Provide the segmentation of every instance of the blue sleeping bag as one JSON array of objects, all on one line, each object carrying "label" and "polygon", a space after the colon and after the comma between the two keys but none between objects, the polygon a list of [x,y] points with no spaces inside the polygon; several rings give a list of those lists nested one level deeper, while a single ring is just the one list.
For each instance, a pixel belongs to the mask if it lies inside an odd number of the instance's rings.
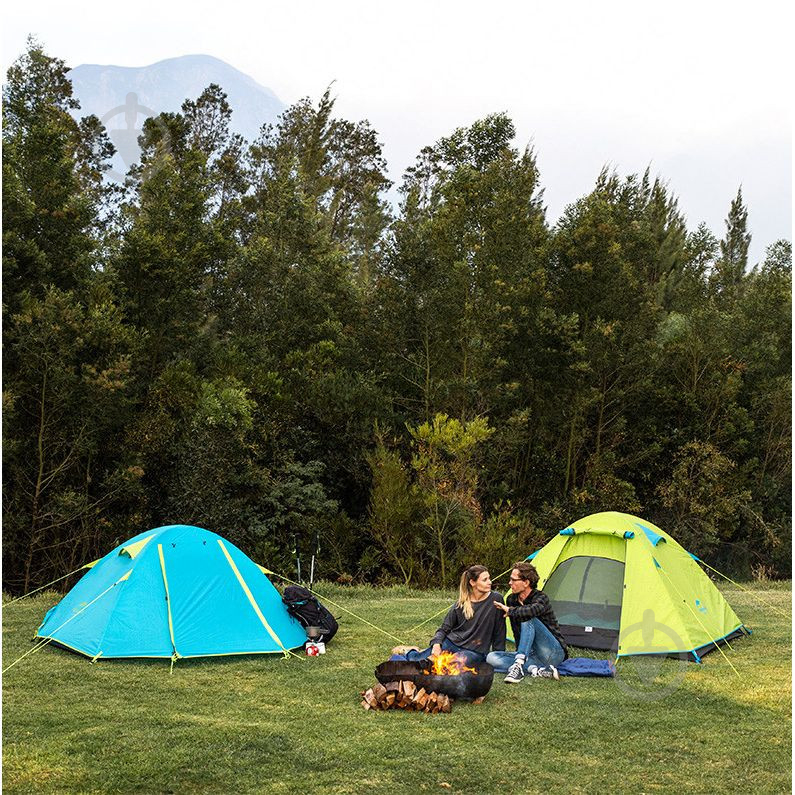
[{"label": "blue sleeping bag", "polygon": [[558,673],[562,676],[603,677],[615,677],[615,664],[609,660],[599,660],[587,658],[567,658],[557,666]]}]

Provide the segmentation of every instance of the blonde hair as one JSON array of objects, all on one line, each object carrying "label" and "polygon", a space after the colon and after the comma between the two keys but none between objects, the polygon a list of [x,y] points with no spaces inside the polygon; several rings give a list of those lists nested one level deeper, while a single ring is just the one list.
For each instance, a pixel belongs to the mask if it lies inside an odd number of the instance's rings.
[{"label": "blonde hair", "polygon": [[457,606],[462,609],[465,618],[468,620],[472,618],[474,614],[474,610],[472,606],[472,588],[470,584],[470,580],[477,580],[483,572],[488,570],[484,565],[475,564],[464,570],[461,577],[459,585],[459,597],[457,602]]}]

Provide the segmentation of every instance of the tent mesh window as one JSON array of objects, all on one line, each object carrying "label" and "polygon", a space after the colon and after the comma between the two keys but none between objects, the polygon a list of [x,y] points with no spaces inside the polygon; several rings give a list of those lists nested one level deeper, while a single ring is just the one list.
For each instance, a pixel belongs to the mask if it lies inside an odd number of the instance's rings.
[{"label": "tent mesh window", "polygon": [[562,561],[550,576],[543,588],[550,600],[567,643],[585,648],[604,649],[616,649],[619,631],[624,577],[624,563],[612,559],[589,556],[578,556]]}]

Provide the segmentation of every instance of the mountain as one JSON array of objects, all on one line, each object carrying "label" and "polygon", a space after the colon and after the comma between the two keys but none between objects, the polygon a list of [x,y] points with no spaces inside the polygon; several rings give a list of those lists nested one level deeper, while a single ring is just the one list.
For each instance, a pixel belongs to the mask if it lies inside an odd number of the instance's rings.
[{"label": "mountain", "polygon": [[84,64],[70,70],[74,93],[81,106],[76,116],[95,114],[103,121],[118,151],[114,159],[112,176],[118,178],[138,159],[137,137],[146,118],[167,111],[178,111],[186,98],[194,99],[211,83],[219,84],[226,93],[232,110],[231,129],[251,141],[256,137],[262,124],[275,122],[285,106],[272,91],[221,60],[207,55],[187,55],[168,59],[143,67]]}]

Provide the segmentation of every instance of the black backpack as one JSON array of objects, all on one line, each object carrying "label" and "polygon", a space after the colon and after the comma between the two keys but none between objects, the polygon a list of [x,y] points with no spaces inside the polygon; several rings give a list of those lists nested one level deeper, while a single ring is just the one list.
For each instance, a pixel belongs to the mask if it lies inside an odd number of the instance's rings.
[{"label": "black backpack", "polygon": [[321,637],[315,638],[327,644],[338,631],[338,623],[330,611],[315,598],[310,591],[300,586],[292,585],[285,588],[282,600],[290,615],[297,619],[304,627],[319,627],[322,631]]}]

